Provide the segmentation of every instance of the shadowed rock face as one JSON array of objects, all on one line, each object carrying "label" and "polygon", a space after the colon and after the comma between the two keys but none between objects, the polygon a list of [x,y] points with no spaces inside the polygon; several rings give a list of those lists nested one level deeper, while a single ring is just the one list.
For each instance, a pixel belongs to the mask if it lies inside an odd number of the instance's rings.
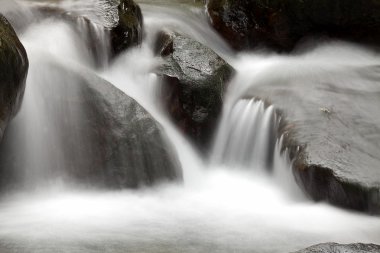
[{"label": "shadowed rock face", "polygon": [[[0,149],[0,175],[1,185],[10,188],[20,187],[17,183],[24,185],[40,185],[48,181],[66,177],[69,181],[94,187],[121,188],[135,188],[142,185],[151,185],[160,181],[181,180],[182,174],[176,152],[168,141],[165,133],[160,124],[142,107],[135,101],[109,83],[91,73],[81,70],[67,69],[61,66],[49,63],[42,65],[49,75],[39,74],[33,77],[33,84],[41,87],[34,87],[33,92],[38,92],[36,99],[49,105],[34,113],[23,109],[7,131]],[[32,136],[37,134],[41,135],[39,143],[34,143]],[[49,88],[50,82],[45,80],[55,80],[54,87]],[[36,117],[29,122],[28,117]],[[39,127],[45,128],[40,131]]]},{"label": "shadowed rock face", "polygon": [[341,68],[338,67],[331,71],[319,73],[317,68],[312,70],[313,76],[308,73],[302,73],[297,77],[277,76],[268,83],[255,86],[251,89],[250,94],[273,103],[283,117],[281,132],[285,135],[285,147],[290,149],[291,158],[295,159],[293,172],[298,183],[310,197],[317,201],[326,200],[336,205],[372,213],[380,213],[380,87],[378,83],[380,76],[380,66],[356,67],[345,66]]},{"label": "shadowed rock face", "polygon": [[203,149],[206,148],[215,130],[216,123],[222,108],[223,98],[227,85],[234,71],[227,63],[214,52],[200,43],[182,35],[176,34],[161,34],[157,43],[156,52],[164,56],[165,62],[158,72],[163,80],[163,92],[164,102],[170,115],[173,119],[176,125],[190,138]]},{"label": "shadowed rock face", "polygon": [[376,253],[380,252],[380,247],[379,245],[371,244],[364,244],[360,243],[344,245],[333,243],[324,243],[326,244],[322,244],[316,245],[293,253]]},{"label": "shadowed rock face", "polygon": [[6,19],[0,14],[0,140],[3,135],[5,129],[10,119],[13,118],[20,108],[24,92],[29,63],[26,52],[13,29]]},{"label": "shadowed rock face", "polygon": [[260,45],[270,46],[280,50],[291,50],[298,41],[305,36],[319,34],[324,34],[335,37],[378,44],[380,37],[377,31],[380,29],[380,3],[376,0],[340,0],[336,1],[322,0],[276,0],[272,1],[258,0],[209,0],[207,6],[211,22],[215,29],[236,49],[248,49]]},{"label": "shadowed rock face", "polygon": [[124,50],[132,46],[135,46],[142,43],[143,27],[143,19],[141,10],[139,6],[132,0],[120,0],[120,3],[117,8],[118,10],[118,16],[119,20],[116,26],[111,29],[111,37],[112,53],[114,56],[118,54]]}]

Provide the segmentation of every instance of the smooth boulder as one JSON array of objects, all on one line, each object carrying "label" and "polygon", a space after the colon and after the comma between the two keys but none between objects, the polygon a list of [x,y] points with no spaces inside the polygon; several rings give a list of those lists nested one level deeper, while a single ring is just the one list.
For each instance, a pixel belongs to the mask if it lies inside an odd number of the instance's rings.
[{"label": "smooth boulder", "polygon": [[301,1],[287,0],[276,0],[272,1],[256,0],[209,0],[207,4],[207,8],[211,23],[216,30],[236,49],[249,49],[259,45],[269,46],[279,50],[291,50],[299,40],[306,36],[315,35],[324,35],[356,41],[367,42],[377,45],[380,41],[380,36],[378,32],[380,28],[380,5],[379,1],[356,0],[338,0],[334,1],[326,0],[305,0]]},{"label": "smooth boulder", "polygon": [[[307,64],[289,60],[269,71],[275,71],[276,75],[270,76],[268,71],[263,72],[264,77],[261,82],[251,88],[247,94],[272,103],[282,118],[280,130],[280,134],[284,134],[284,148],[288,148],[293,164],[293,173],[297,182],[307,195],[317,201],[326,201],[339,206],[371,213],[380,213],[380,89],[378,82],[380,75],[380,69],[378,65],[345,66],[334,63],[319,65]],[[337,47],[343,48],[342,44]]]},{"label": "smooth boulder", "polygon": [[0,140],[8,123],[17,113],[21,105],[25,88],[25,84],[27,76],[29,63],[26,52],[9,22],[0,13]]},{"label": "smooth boulder", "polygon": [[319,244],[293,253],[348,253],[376,253],[380,252],[380,247],[379,245],[371,244],[365,244],[359,243],[343,245],[344,244],[330,243],[326,243],[322,244]]},{"label": "smooth boulder", "polygon": [[159,35],[156,45],[155,51],[164,58],[164,63],[157,72],[162,79],[163,88],[162,91],[163,100],[169,114],[180,129],[195,143],[204,149],[208,146],[215,130],[216,124],[221,112],[223,103],[223,97],[229,81],[233,75],[234,71],[232,67],[213,51],[197,41],[183,35],[168,32],[164,32]]},{"label": "smooth boulder", "polygon": [[[35,87],[27,92],[26,105],[7,131],[0,149],[0,175],[1,185],[6,188],[32,187],[42,185],[57,180],[61,180],[91,187],[122,188],[136,188],[142,186],[149,186],[160,182],[171,181],[181,181],[182,177],[181,167],[175,150],[169,141],[163,128],[141,105],[106,81],[100,78],[95,74],[85,70],[64,67],[50,62],[39,61],[34,64],[35,68],[42,68],[46,73],[33,68],[33,73],[41,73],[31,76],[30,83]],[[50,80],[55,80],[53,87]]]},{"label": "smooth boulder", "polygon": [[111,32],[111,43],[112,53],[114,56],[127,49],[133,46],[139,45],[142,41],[143,29],[143,18],[141,10],[138,4],[137,4],[132,0],[120,0],[120,3],[117,8],[118,14],[118,20],[117,25],[112,27]]}]

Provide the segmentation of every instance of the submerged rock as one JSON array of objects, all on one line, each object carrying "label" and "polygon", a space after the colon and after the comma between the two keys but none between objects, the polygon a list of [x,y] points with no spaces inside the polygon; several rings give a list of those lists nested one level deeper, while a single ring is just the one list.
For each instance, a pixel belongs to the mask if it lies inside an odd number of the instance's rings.
[{"label": "submerged rock", "polygon": [[284,145],[289,149],[291,158],[295,160],[293,171],[297,182],[306,193],[313,199],[317,201],[327,200],[335,205],[371,213],[380,213],[380,87],[378,83],[380,72],[379,66],[358,67],[348,66],[342,68],[338,66],[332,70],[320,72],[317,68],[310,72],[300,69],[299,75],[289,78],[291,71],[284,75],[280,72],[264,83],[254,86],[249,93],[272,103],[283,117],[281,132],[284,136]]},{"label": "submerged rock", "polygon": [[0,14],[0,140],[3,135],[5,129],[10,119],[14,117],[18,111],[21,105],[25,88],[25,83],[29,65],[27,55],[25,50],[12,27],[6,19]]},{"label": "submerged rock", "polygon": [[214,52],[210,49],[195,40],[179,34],[169,33],[161,33],[156,44],[156,52],[160,54],[164,57],[165,62],[158,72],[162,78],[164,103],[170,115],[178,127],[197,144],[204,148],[208,145],[211,138],[215,130],[216,124],[222,108],[224,94],[227,84],[234,72],[233,68]]},{"label": "submerged rock", "polygon": [[281,50],[289,50],[293,48],[296,42],[305,36],[319,34],[324,34],[335,37],[358,41],[362,41],[371,42],[377,44],[380,42],[380,36],[378,32],[380,28],[380,5],[379,1],[356,0],[340,0],[336,1],[324,0],[304,0],[300,1],[288,0],[276,0],[272,1],[256,0],[209,0],[207,6],[208,13],[212,24],[217,31],[236,49],[248,49],[262,44],[274,47]]},{"label": "submerged rock", "polygon": [[293,253],[348,253],[376,253],[380,252],[380,247],[379,245],[371,244],[364,244],[360,243],[343,245],[342,244],[332,243],[323,243],[325,244],[320,244],[298,251]]},{"label": "submerged rock", "polygon": [[[161,125],[141,106],[135,101],[106,81],[87,71],[69,69],[51,63],[42,65],[47,74],[32,75],[33,90],[28,90],[28,105],[35,105],[37,108],[23,108],[16,120],[8,129],[0,149],[0,177],[4,186],[16,188],[18,183],[22,185],[38,185],[61,178],[69,182],[74,182],[94,187],[123,188],[134,188],[144,185],[151,185],[157,182],[182,179],[182,174],[176,152],[169,142]],[[46,87],[52,83],[48,80],[55,80],[53,87]],[[33,141],[35,137],[39,141]]]}]

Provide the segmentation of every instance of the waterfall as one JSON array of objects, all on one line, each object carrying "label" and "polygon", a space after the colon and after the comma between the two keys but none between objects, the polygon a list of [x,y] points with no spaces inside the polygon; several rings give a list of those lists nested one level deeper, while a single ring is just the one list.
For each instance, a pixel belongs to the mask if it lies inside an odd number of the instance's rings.
[{"label": "waterfall", "polygon": [[83,17],[76,18],[77,26],[76,26],[78,34],[91,50],[95,62],[97,66],[103,67],[103,68],[107,66],[110,60],[110,50],[109,31],[102,26],[91,21]]},{"label": "waterfall", "polygon": [[276,120],[276,116],[272,105],[266,108],[264,102],[253,99],[243,99],[238,101],[230,110],[222,120],[219,131],[216,138],[213,157],[214,162],[225,163],[233,166],[256,167],[266,169],[272,169],[273,155],[274,155],[278,129]]},{"label": "waterfall", "polygon": [[[311,202],[300,191],[294,181],[287,149],[283,147],[284,137],[277,132],[282,119],[275,106],[250,94],[250,88],[258,84],[282,82],[286,84],[294,80],[308,80],[316,68],[321,76],[328,67],[339,68],[336,63],[346,62],[349,57],[342,54],[339,59],[326,63],[334,46],[326,45],[319,50],[317,57],[314,51],[292,56],[284,56],[259,52],[235,54],[210,27],[203,12],[193,7],[157,6],[153,4],[142,4],[146,35],[141,46],[129,49],[111,62],[109,60],[109,33],[101,24],[114,21],[115,16],[107,11],[109,7],[105,1],[73,0],[56,1],[16,1],[26,9],[41,5],[53,6],[81,14],[75,22],[48,17],[31,23],[21,32],[20,37],[28,52],[30,68],[23,108],[8,128],[8,134],[3,141],[7,150],[1,150],[0,155],[10,169],[17,165],[22,171],[11,171],[19,184],[16,190],[0,197],[0,252],[100,252],[177,253],[210,252],[214,253],[247,252],[274,253],[291,252],[320,242],[333,241],[341,243],[361,242],[368,243],[380,243],[380,222],[378,218],[347,211],[322,203]],[[77,132],[84,124],[83,120],[89,111],[79,105],[69,102],[75,98],[79,100],[84,97],[79,88],[86,72],[100,79],[104,79],[138,102],[160,123],[179,158],[183,171],[184,184],[166,182],[148,188],[113,190],[94,187],[84,188],[72,183],[68,173],[77,170],[70,167],[74,159],[85,165],[86,157],[93,156],[90,138]],[[154,71],[163,61],[153,53],[154,36],[164,28],[184,33],[214,50],[237,70],[226,91],[223,111],[209,156],[203,157],[167,116],[159,98],[160,84]],[[359,48],[355,54],[364,58],[370,57]],[[75,148],[67,151],[68,142]]]}]

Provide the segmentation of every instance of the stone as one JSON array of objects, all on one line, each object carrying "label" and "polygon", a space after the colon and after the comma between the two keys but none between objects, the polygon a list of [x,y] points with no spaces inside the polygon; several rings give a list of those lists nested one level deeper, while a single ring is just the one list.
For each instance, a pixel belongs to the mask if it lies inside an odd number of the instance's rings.
[{"label": "stone", "polygon": [[380,2],[375,0],[371,1],[361,0],[339,0],[335,1],[323,0],[276,0],[272,1],[258,0],[208,0],[207,9],[210,19],[212,25],[230,44],[234,48],[239,50],[246,49],[250,49],[261,45],[268,46],[281,51],[287,51],[292,50],[298,41],[306,36],[323,35],[378,45],[380,38],[378,31],[380,27]]},{"label": "stone", "polygon": [[207,148],[216,130],[215,128],[221,112],[223,104],[223,97],[229,81],[234,73],[233,68],[214,52],[210,49],[198,42],[188,37],[178,34],[172,33],[165,36],[161,34],[156,45],[156,53],[160,53],[164,58],[165,62],[158,71],[158,75],[162,78],[163,87],[162,92],[164,103],[170,115],[178,127],[195,143],[203,149]]},{"label": "stone", "polygon": [[[70,68],[49,62],[45,63],[40,61],[33,66],[41,66],[45,72],[33,69],[33,73],[40,73],[31,77],[31,83],[36,86],[29,92],[34,92],[36,97],[29,104],[41,103],[38,110],[25,107],[7,131],[4,140],[0,148],[0,185],[6,188],[41,185],[52,180],[62,179],[72,184],[84,185],[93,188],[136,188],[142,186],[150,186],[161,182],[182,180],[181,166],[176,152],[162,127],[141,105],[111,84],[87,70]],[[54,86],[50,88],[51,82],[46,80],[55,80]]]},{"label": "stone", "polygon": [[0,140],[9,122],[16,114],[21,105],[25,88],[25,84],[27,76],[29,64],[26,51],[9,22],[0,13]]},{"label": "stone", "polygon": [[142,41],[143,31],[143,18],[141,10],[139,6],[132,0],[120,0],[120,3],[117,8],[118,12],[118,22],[116,26],[112,27],[111,32],[111,43],[112,53],[114,56],[127,49],[133,46],[139,45]]},{"label": "stone", "polygon": [[284,148],[288,148],[293,164],[293,172],[297,182],[307,195],[317,201],[326,201],[339,206],[371,213],[380,213],[380,109],[380,87],[378,83],[380,72],[379,66],[373,65],[361,67],[355,66],[340,68],[338,65],[320,73],[317,69],[310,73],[306,72],[299,75],[291,75],[278,73],[271,77],[266,77],[267,81],[254,86],[250,90],[248,94],[269,102],[275,106],[278,114],[282,117],[280,133],[284,135]]}]

